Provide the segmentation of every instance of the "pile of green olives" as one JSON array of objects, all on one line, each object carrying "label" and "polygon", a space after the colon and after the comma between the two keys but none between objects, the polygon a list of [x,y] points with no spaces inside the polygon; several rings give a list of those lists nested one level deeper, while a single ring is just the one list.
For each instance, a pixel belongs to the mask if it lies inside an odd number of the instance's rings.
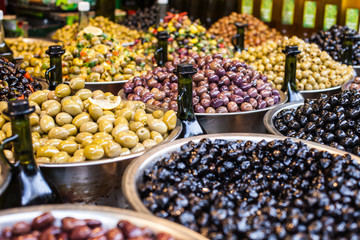
[{"label": "pile of green olives", "polygon": [[[116,102],[115,96],[110,93],[105,93],[100,90],[92,91],[84,89],[85,81],[80,78],[73,78],[69,84],[59,84],[54,91],[44,90],[32,93],[29,97],[29,104],[35,107],[35,112],[30,114],[29,118],[32,129],[32,137],[34,153],[38,163],[58,163],[81,162],[87,160],[98,160],[104,158],[111,158],[126,155],[143,151],[161,142],[168,137],[169,132],[175,128],[177,119],[175,112],[171,110],[166,112],[161,110],[149,111],[143,102],[129,101]],[[11,125],[7,116],[0,114],[0,141],[11,135]],[[7,102],[0,102],[0,113],[7,107]],[[115,105],[108,106],[111,99]]]},{"label": "pile of green olives", "polygon": [[301,52],[297,57],[296,83],[299,90],[312,90],[325,89],[338,86],[351,79],[354,73],[352,66],[348,66],[335,61],[331,57],[327,52],[323,51],[315,44],[306,43],[302,40],[294,36],[290,38],[285,38],[281,41],[269,41],[262,45],[257,47],[252,47],[235,54],[235,59],[248,63],[256,70],[267,76],[269,81],[273,83],[279,91],[282,87],[284,80],[285,56],[282,51],[287,45],[296,45]]},{"label": "pile of green olives", "polygon": [[10,47],[14,54],[14,57],[22,57],[26,56],[28,57],[37,56],[41,56],[47,50],[50,45],[54,45],[56,43],[52,42],[38,39],[34,40],[30,39],[25,39],[21,37],[17,38],[8,38],[5,40],[7,45]]}]

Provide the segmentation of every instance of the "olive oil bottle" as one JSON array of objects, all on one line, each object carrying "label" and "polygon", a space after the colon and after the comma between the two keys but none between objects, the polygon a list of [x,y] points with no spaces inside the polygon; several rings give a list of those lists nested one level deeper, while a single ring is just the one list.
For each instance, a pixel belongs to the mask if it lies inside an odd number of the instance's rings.
[{"label": "olive oil bottle", "polygon": [[304,99],[302,95],[298,90],[296,84],[296,74],[297,56],[300,52],[297,46],[286,46],[286,47],[283,51],[283,52],[286,56],[285,63],[285,69],[284,84],[282,88],[282,92],[287,92],[288,100],[290,102],[302,101]]},{"label": "olive oil bottle", "polygon": [[179,137],[185,138],[198,135],[207,134],[203,128],[197,120],[193,110],[193,94],[192,75],[196,73],[196,71],[191,64],[179,64],[176,71],[178,76],[178,97],[177,101],[178,105],[177,117],[179,118],[182,123],[182,131]]},{"label": "olive oil bottle", "polygon": [[79,18],[78,27],[78,32],[79,32],[85,28],[89,25],[89,19],[90,3],[85,1],[82,1],[78,3]]},{"label": "olive oil bottle", "polygon": [[[6,162],[10,166],[11,178],[9,185],[1,196],[0,201],[0,209],[22,206],[26,206],[42,204],[61,203],[62,201],[57,189],[47,182],[43,176],[35,161],[32,143],[29,115],[35,111],[35,106],[30,107],[28,100],[15,100],[8,103],[8,109],[3,112],[11,119],[12,136],[4,140],[0,146],[0,156],[1,160]],[[15,159],[14,163],[9,162],[6,158],[3,151],[6,145],[10,143],[12,141]]]},{"label": "olive oil bottle", "polygon": [[237,52],[241,53],[241,51],[245,49],[245,44],[244,46],[245,40],[245,34],[246,28],[248,25],[243,23],[237,22],[236,21],[235,25],[237,29],[237,33],[232,39],[232,43],[234,47],[234,51]]},{"label": "olive oil bottle", "polygon": [[14,62],[14,57],[13,52],[10,48],[6,43],[5,41],[5,37],[3,25],[3,12],[4,11],[0,10],[0,55],[8,59],[9,61]]},{"label": "olive oil bottle", "polygon": [[157,49],[155,53],[155,59],[158,67],[159,66],[164,67],[166,62],[168,61],[168,40],[170,37],[169,33],[166,31],[162,31],[157,33],[158,44]]},{"label": "olive oil bottle", "polygon": [[341,57],[342,64],[343,63],[347,65],[353,65],[352,62],[354,39],[357,37],[350,33],[345,33],[342,40],[343,51]]},{"label": "olive oil bottle", "polygon": [[50,67],[46,70],[45,75],[45,77],[49,85],[49,90],[55,90],[56,86],[62,83],[63,82],[62,75],[62,60],[61,56],[65,53],[65,50],[59,45],[51,45],[53,46],[49,46],[49,48],[46,52],[50,57]]}]

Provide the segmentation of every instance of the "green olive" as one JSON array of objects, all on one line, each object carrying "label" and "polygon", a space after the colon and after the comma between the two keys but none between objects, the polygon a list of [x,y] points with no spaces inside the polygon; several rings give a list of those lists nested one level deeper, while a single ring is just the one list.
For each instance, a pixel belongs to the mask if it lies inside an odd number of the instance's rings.
[{"label": "green olive", "polygon": [[166,124],[167,128],[169,131],[174,129],[176,126],[177,120],[177,116],[175,111],[171,110],[170,110],[166,112],[163,117],[163,122]]},{"label": "green olive", "polygon": [[121,132],[128,132],[129,130],[129,126],[126,124],[119,124],[115,126],[111,133],[112,136],[115,137]]},{"label": "green olive", "polygon": [[53,163],[65,163],[69,162],[70,157],[68,153],[65,151],[61,151],[56,153],[52,156],[51,161]]},{"label": "green olive", "polygon": [[157,143],[155,140],[151,139],[147,139],[142,142],[142,143],[145,148],[148,149],[156,145]]},{"label": "green olive", "polygon": [[107,115],[104,115],[99,118],[98,117],[97,123],[99,124],[100,121],[105,120],[110,121],[113,125],[115,122],[115,116],[109,114],[105,114]]},{"label": "green olive", "polygon": [[150,134],[151,139],[155,140],[158,144],[159,143],[163,141],[164,140],[163,137],[159,132],[155,131],[151,131]]},{"label": "green olive", "polygon": [[85,81],[84,79],[79,77],[74,77],[76,78],[71,79],[69,83],[70,88],[73,90],[79,90],[84,88],[85,86]]},{"label": "green olive", "polygon": [[127,119],[126,118],[122,116],[118,116],[115,120],[114,124],[115,126],[121,124],[129,124]]},{"label": "green olive", "polygon": [[53,91],[50,91],[47,95],[47,99],[51,100],[55,100],[59,102],[60,102],[61,99],[60,98],[56,96],[54,89]]},{"label": "green olive", "polygon": [[99,120],[97,119],[104,115],[103,112],[102,108],[95,104],[91,104],[89,108],[89,113],[93,120],[94,119],[95,121]]},{"label": "green olive", "polygon": [[49,139],[49,141],[48,139],[44,145],[45,146],[52,146],[58,148],[59,145],[62,140],[58,139]]},{"label": "green olive", "polygon": [[103,147],[107,144],[108,144],[109,141],[105,139],[94,139],[91,144],[99,145],[99,146]]},{"label": "green olive", "polygon": [[83,133],[78,133],[76,137],[76,141],[77,143],[82,144],[82,142],[86,139],[93,139],[93,135],[91,133],[85,132],[81,132]]},{"label": "green olive", "polygon": [[154,120],[147,121],[147,125],[148,125],[151,131],[156,131],[160,133],[162,135],[166,133],[167,133],[167,125],[162,121],[158,119],[152,119]]},{"label": "green olive", "polygon": [[43,91],[37,91],[33,93],[28,97],[29,102],[30,101],[32,101],[38,104],[39,105],[40,105],[47,100],[47,94]]},{"label": "green olive", "polygon": [[71,124],[66,124],[62,126],[64,128],[68,131],[70,136],[75,136],[78,132],[78,130],[75,125]]},{"label": "green olive", "polygon": [[3,141],[6,137],[6,133],[4,131],[0,130],[0,141]]},{"label": "green olive", "polygon": [[159,119],[163,117],[164,116],[164,112],[161,110],[157,110],[152,113],[152,114],[154,118]]},{"label": "green olive", "polygon": [[116,115],[117,117],[121,116],[125,118],[128,122],[129,121],[133,118],[134,113],[135,114],[131,109],[132,108],[128,108],[127,107],[123,108],[119,110],[116,111]]},{"label": "green olive", "polygon": [[34,125],[36,126],[32,126],[31,129],[32,132],[36,132],[40,134],[44,134],[44,132],[41,128],[40,125]]},{"label": "green olive", "polygon": [[50,116],[46,115],[42,117],[41,116],[40,123],[40,127],[43,132],[47,133],[52,129],[55,127],[55,123],[53,118]]},{"label": "green olive", "polygon": [[142,142],[146,140],[146,139],[150,139],[150,131],[144,127],[139,128],[136,132],[136,134],[139,138],[140,142]]},{"label": "green olive", "polygon": [[96,99],[101,99],[99,100],[104,99],[105,99],[105,95],[103,91],[99,90],[95,90],[94,92],[93,90],[93,97],[91,98]]},{"label": "green olive", "polygon": [[76,92],[75,96],[79,96],[83,101],[88,99],[89,98],[93,96],[93,94],[91,90],[87,89],[80,89],[80,90]]},{"label": "green olive", "polygon": [[54,100],[52,100],[56,102],[51,103],[46,109],[46,114],[52,117],[55,117],[59,112],[60,114],[61,108],[61,104],[58,102]]},{"label": "green olive", "polygon": [[70,85],[64,84],[59,84],[55,89],[55,93],[57,97],[62,98],[63,98],[70,95],[71,94],[71,90],[69,86]]},{"label": "green olive", "polygon": [[113,140],[113,138],[109,133],[103,132],[99,132],[95,134],[94,134],[93,138],[94,140],[99,139]]},{"label": "green olive", "polygon": [[0,116],[0,128],[2,128],[2,127],[5,123],[6,122],[5,118],[1,115]]},{"label": "green olive", "polygon": [[97,123],[93,122],[85,122],[87,123],[83,123],[80,128],[80,132],[88,132],[94,134],[98,132],[98,127]]},{"label": "green olive", "polygon": [[81,142],[81,147],[84,148],[89,145],[93,143],[91,142],[95,141],[91,138],[87,138],[89,139],[84,139],[82,143]]},{"label": "green olive", "polygon": [[[29,115],[30,125],[33,126],[39,124],[39,120],[40,122],[39,116],[35,113],[34,112]],[[1,122],[1,118],[0,120]]]},{"label": "green olive", "polygon": [[97,160],[103,158],[105,153],[103,148],[102,147],[98,145],[90,144],[84,148],[84,156],[89,160]]},{"label": "green olive", "polygon": [[48,157],[37,157],[36,160],[37,163],[46,164],[51,162],[51,159]]},{"label": "green olive", "polygon": [[143,144],[139,143],[137,143],[135,147],[131,149],[131,153],[135,153],[145,151],[145,146],[144,148]]},{"label": "green olive", "polygon": [[69,99],[65,99],[67,100],[63,101],[63,107],[64,111],[68,113],[73,116],[75,116],[81,113],[82,111],[81,107],[73,100]]},{"label": "green olive", "polygon": [[122,147],[121,150],[120,156],[123,156],[131,154],[130,150],[128,148]]},{"label": "green olive", "polygon": [[61,127],[56,127],[52,128],[49,132],[48,135],[50,139],[60,139],[64,140],[68,138],[69,137],[69,133],[65,128]]},{"label": "green olive", "polygon": [[148,120],[148,118],[146,112],[142,109],[138,109],[135,113],[134,117],[134,121],[143,122],[143,123]]},{"label": "green olive", "polygon": [[74,156],[81,156],[85,158],[84,155],[84,149],[79,149],[75,151],[73,155]]},{"label": "green olive", "polygon": [[63,125],[72,123],[73,119],[73,117],[69,114],[65,112],[60,112],[62,113],[58,113],[55,118],[56,124],[60,125],[58,126],[63,126]]},{"label": "green olive", "polygon": [[41,110],[46,110],[50,104],[55,103],[53,102],[60,103],[55,100],[48,100],[44,102],[41,104]]},{"label": "green olive", "polygon": [[70,157],[69,162],[73,163],[78,162],[82,162],[86,160],[85,156],[72,156],[74,157]]},{"label": "green olive", "polygon": [[38,158],[41,157],[45,157],[52,158],[52,157],[54,154],[59,152],[59,151],[56,147],[52,146],[42,146],[38,149],[37,153],[36,153]]},{"label": "green olive", "polygon": [[41,109],[37,103],[33,101],[30,101],[29,99],[29,106],[35,106],[35,113],[39,115],[41,111]]},{"label": "green olive", "polygon": [[115,141],[119,143],[122,147],[130,148],[130,149],[136,146],[136,145],[139,141],[139,139],[137,135],[134,132],[130,131],[128,132],[119,132],[115,137]]},{"label": "green olive", "polygon": [[75,101],[80,107],[83,112],[84,108],[83,102],[79,96],[71,96],[71,100]]},{"label": "green olive", "polygon": [[145,126],[144,123],[140,122],[130,121],[129,125],[129,129],[134,132],[135,132],[139,129]]},{"label": "green olive", "polygon": [[61,141],[58,147],[58,148],[60,151],[64,151],[71,155],[72,155],[79,149],[79,145],[74,141],[64,140],[65,141]]},{"label": "green olive", "polygon": [[106,156],[110,158],[116,157],[120,156],[121,152],[121,148],[120,144],[117,143],[113,141],[108,141],[108,143],[103,146]]},{"label": "green olive", "polygon": [[81,113],[75,117],[74,118],[72,121],[72,124],[76,126],[78,128],[80,128],[82,124],[87,123],[85,122],[90,122],[92,121],[90,115],[88,113],[82,112],[84,113]]},{"label": "green olive", "polygon": [[99,131],[101,132],[105,132],[109,133],[112,132],[113,128],[113,124],[108,120],[104,119],[105,120],[102,120],[98,122],[99,126]]}]

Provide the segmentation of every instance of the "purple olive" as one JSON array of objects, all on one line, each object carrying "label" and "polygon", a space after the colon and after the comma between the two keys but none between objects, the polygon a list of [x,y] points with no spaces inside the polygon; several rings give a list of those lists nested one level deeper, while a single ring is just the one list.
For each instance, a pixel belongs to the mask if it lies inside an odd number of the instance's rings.
[{"label": "purple olive", "polygon": [[219,63],[215,61],[213,61],[209,64],[211,65],[209,66],[211,70],[215,71],[219,68],[221,67]]},{"label": "purple olive", "polygon": [[232,83],[239,87],[241,87],[243,83],[242,78],[240,75],[236,75],[234,79],[233,78]]},{"label": "purple olive", "polygon": [[266,101],[267,105],[268,106],[272,106],[276,103],[275,102],[273,97],[268,97],[264,99]]},{"label": "purple olive", "polygon": [[170,97],[165,97],[163,100],[163,102],[169,103],[171,101]]},{"label": "purple olive", "polygon": [[165,79],[162,83],[163,86],[170,86],[171,83],[169,79]]},{"label": "purple olive", "polygon": [[244,101],[243,97],[237,95],[233,95],[229,97],[230,101],[232,101],[239,105],[244,102]]},{"label": "purple olive", "polygon": [[210,83],[209,88],[211,90],[217,89],[218,90],[219,89],[217,84],[215,83]]},{"label": "purple olive", "polygon": [[179,64],[180,64],[180,59],[177,57],[175,57],[172,62],[173,65],[175,66]]},{"label": "purple olive", "polygon": [[236,95],[243,97],[244,95],[244,93],[242,89],[238,88],[237,88],[233,90],[233,93]]},{"label": "purple olive", "polygon": [[268,90],[262,90],[260,93],[263,98],[270,97],[272,94],[272,92]]},{"label": "purple olive", "polygon": [[235,85],[233,84],[229,86],[229,90],[232,91],[236,89],[237,88],[239,88]]},{"label": "purple olive", "polygon": [[206,69],[205,72],[205,77],[209,77],[210,75],[214,75],[215,73],[216,72],[210,69]]},{"label": "purple olive", "polygon": [[157,67],[153,70],[153,74],[155,74],[155,76],[158,72],[162,71],[162,68],[161,67]]},{"label": "purple olive", "polygon": [[228,86],[224,85],[222,86],[221,86],[220,90],[221,92],[225,91],[229,91],[229,90]]},{"label": "purple olive", "polygon": [[215,74],[211,74],[213,75],[208,76],[208,81],[211,83],[218,83],[220,79],[218,78],[220,77]]},{"label": "purple olive", "polygon": [[267,82],[268,81],[268,77],[265,75],[261,75],[261,79],[265,82]]},{"label": "purple olive", "polygon": [[257,98],[255,97],[259,94],[258,93],[257,89],[252,87],[253,88],[251,88],[247,91],[248,95],[252,98]]},{"label": "purple olive", "polygon": [[[146,81],[150,79],[151,79],[152,75],[153,74],[149,73],[145,75],[145,77]],[[142,80],[141,77],[137,76],[135,76],[132,80],[133,82],[137,80]],[[146,78],[147,77],[149,78]]]},{"label": "purple olive", "polygon": [[197,63],[200,69],[201,68],[204,66],[205,66],[206,62],[205,63],[205,59],[201,58],[202,59],[199,59]]},{"label": "purple olive", "polygon": [[223,76],[223,78],[222,76],[219,82],[220,85],[223,85],[230,86],[231,82],[229,78],[227,76]]},{"label": "purple olive", "polygon": [[210,91],[209,94],[211,98],[215,98],[219,95],[217,94],[220,94],[220,91],[218,89],[214,89]]},{"label": "purple olive", "polygon": [[132,100],[135,101],[141,101],[141,97],[137,95],[134,95]]},{"label": "purple olive", "polygon": [[145,93],[141,98],[141,101],[146,102],[154,97],[154,94],[149,92]]},{"label": "purple olive", "polygon": [[209,83],[206,81],[202,81],[198,83],[198,86],[203,86],[207,88],[209,88]]},{"label": "purple olive", "polygon": [[177,102],[175,101],[171,101],[169,104],[169,109],[172,110],[177,111],[178,109]]},{"label": "purple olive", "polygon": [[163,86],[162,85],[161,83],[158,83],[153,87],[159,89]]},{"label": "purple olive", "polygon": [[147,81],[147,85],[151,88],[152,88],[159,82],[153,78],[151,78],[151,79]]},{"label": "purple olive", "polygon": [[244,102],[248,102],[250,98],[250,97],[245,91],[243,98],[244,98]]},{"label": "purple olive", "polygon": [[207,92],[207,88],[203,86],[198,86],[200,87],[196,87],[195,90],[197,94],[197,96],[201,96],[202,94]]},{"label": "purple olive", "polygon": [[258,103],[257,109],[261,109],[266,108],[267,105],[265,101],[263,100],[259,100]]},{"label": "purple olive", "polygon": [[223,55],[219,53],[217,53],[212,56],[214,59],[221,59],[222,60],[223,59]]},{"label": "purple olive", "polygon": [[252,106],[255,110],[258,104],[257,100],[255,98],[251,98],[250,97],[249,102]]},{"label": "purple olive", "polygon": [[178,80],[178,78],[175,74],[171,73],[168,75],[170,82],[177,82]]},{"label": "purple olive", "polygon": [[200,97],[199,96],[195,96],[194,98],[193,96],[193,105],[195,105],[199,103],[200,101]]},{"label": "purple olive", "polygon": [[251,87],[251,84],[249,83],[243,83],[241,89],[242,87],[242,90],[247,92]]},{"label": "purple olive", "polygon": [[266,86],[262,80],[257,80],[256,83],[256,87],[259,92],[265,89]]},{"label": "purple olive", "polygon": [[212,56],[209,55],[205,57],[206,64],[207,63],[211,63],[213,60]]},{"label": "purple olive", "polygon": [[225,94],[221,93],[216,97],[222,99],[223,101],[223,105],[227,105],[229,103],[229,99]]},{"label": "purple olive", "polygon": [[134,87],[140,86],[144,85],[143,84],[141,80],[137,80],[133,81],[134,83]]},{"label": "purple olive", "polygon": [[229,98],[232,94],[230,91],[222,91],[221,94],[222,92],[225,96]]},{"label": "purple olive", "polygon": [[198,104],[196,105],[195,105],[194,109],[196,113],[205,113],[205,109],[202,105]]},{"label": "purple olive", "polygon": [[230,62],[226,62],[223,66],[223,68],[227,71],[229,71],[230,66],[231,68],[231,63]]},{"label": "purple olive", "polygon": [[173,82],[173,84],[172,82],[169,86],[171,90],[171,91],[176,92],[178,91],[178,84]]},{"label": "purple olive", "polygon": [[253,110],[253,106],[249,103],[247,102],[243,102],[240,107],[241,110],[244,111],[252,111]]},{"label": "purple olive", "polygon": [[134,96],[136,95],[131,93],[127,95],[127,100],[133,101],[131,100],[133,100],[133,96]]},{"label": "purple olive", "polygon": [[217,69],[216,68],[215,74],[216,72],[216,76],[217,74],[220,78],[226,75],[226,72],[224,68],[220,67]]},{"label": "purple olive", "polygon": [[213,107],[210,107],[206,108],[206,113],[216,113],[215,109]]},{"label": "purple olive", "polygon": [[194,82],[198,82],[203,81],[205,77],[204,74],[200,73],[195,73],[197,74],[194,74],[192,78]]},{"label": "purple olive", "polygon": [[206,92],[206,93],[201,94],[200,98],[203,99],[211,99],[210,95]]},{"label": "purple olive", "polygon": [[177,94],[175,93],[170,97],[171,101],[177,101]]},{"label": "purple olive", "polygon": [[193,88],[192,92],[192,96],[195,97],[196,96],[196,92]]},{"label": "purple olive", "polygon": [[161,105],[161,107],[165,109],[169,109],[169,103],[165,102],[164,101]]},{"label": "purple olive", "polygon": [[144,88],[140,91],[140,93],[136,95],[139,95],[141,97],[143,97],[146,93],[150,93],[149,89]]},{"label": "purple olive", "polygon": [[235,101],[231,101],[227,104],[227,108],[229,112],[235,112],[239,111],[239,107],[238,107],[237,103],[233,102]]},{"label": "purple olive", "polygon": [[125,83],[123,88],[125,93],[127,94],[132,92],[134,88],[134,85],[132,81],[129,81]]},{"label": "purple olive", "polygon": [[259,94],[258,94],[255,99],[258,101],[263,99],[263,97]]},{"label": "purple olive", "polygon": [[201,99],[200,104],[205,108],[209,107],[211,103],[210,99],[204,98],[205,99]]},{"label": "purple olive", "polygon": [[154,99],[160,101],[162,101],[166,96],[165,92],[159,91],[154,94]]},{"label": "purple olive", "polygon": [[213,108],[217,108],[223,105],[224,101],[223,99],[219,98],[212,98],[211,101],[211,105]]},{"label": "purple olive", "polygon": [[279,103],[281,99],[280,96],[276,96],[278,95],[274,96],[273,95],[274,103],[275,104]]},{"label": "purple olive", "polygon": [[217,108],[216,109],[216,113],[228,113],[228,109],[226,107],[222,106],[221,106]]},{"label": "purple olive", "polygon": [[159,82],[160,82],[164,81],[167,77],[168,74],[164,72],[159,72],[156,74],[159,80]]},{"label": "purple olive", "polygon": [[280,96],[280,94],[279,90],[275,89],[272,90],[272,95],[276,96]]}]

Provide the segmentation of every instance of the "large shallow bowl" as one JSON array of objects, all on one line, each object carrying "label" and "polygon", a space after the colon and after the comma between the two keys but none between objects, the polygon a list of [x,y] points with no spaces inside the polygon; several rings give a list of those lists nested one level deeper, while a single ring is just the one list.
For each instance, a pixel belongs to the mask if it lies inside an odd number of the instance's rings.
[{"label": "large shallow bowl", "polygon": [[285,104],[281,106],[278,106],[272,109],[265,114],[263,121],[264,126],[265,126],[267,131],[272,134],[280,136],[283,136],[276,128],[274,125],[274,120],[276,116],[281,110],[288,109],[295,109],[305,103],[302,101],[299,102],[293,102]]},{"label": "large shallow bowl", "polygon": [[[121,190],[121,183],[122,175],[126,168],[133,159],[142,155],[145,151],[141,152],[119,157],[94,161],[88,161],[76,163],[56,164],[39,164],[42,172],[47,179],[57,186],[65,202],[73,203],[77,202],[82,203],[113,206],[126,207],[124,199]],[[181,132],[182,127],[179,119],[176,126],[171,132],[167,138],[161,144],[175,140]],[[151,110],[160,109],[152,106],[147,106],[147,109]]]},{"label": "large shallow bowl", "polygon": [[50,212],[56,219],[55,225],[60,226],[60,219],[67,217],[73,217],[81,219],[96,219],[101,221],[105,229],[110,229],[115,227],[119,220],[126,220],[140,227],[147,227],[156,233],[165,232],[169,234],[178,240],[203,240],[207,239],[195,232],[178,224],[156,217],[132,211],[122,209],[100,206],[83,206],[77,205],[66,204],[62,205],[45,205],[12,209],[0,211],[0,230],[6,227],[10,227],[16,222],[23,221],[31,223],[32,219],[45,212]]},{"label": "large shallow bowl", "polygon": [[329,96],[333,95],[337,93],[341,92],[341,85],[339,86],[323,89],[315,90],[308,90],[300,91],[300,92],[306,100],[307,99],[315,99],[321,96],[321,94],[325,94]]},{"label": "large shallow bowl", "polygon": [[[123,192],[131,207],[137,211],[144,213],[153,214],[144,206],[138,193],[138,185],[142,178],[144,171],[152,167],[157,162],[170,155],[171,152],[180,151],[180,147],[184,144],[190,141],[199,142],[203,138],[208,138],[212,140],[218,139],[235,140],[250,140],[256,142],[263,140],[270,141],[278,139],[279,140],[283,140],[290,137],[277,136],[265,134],[231,133],[233,134],[219,134],[205,135],[182,139],[177,140],[152,149],[131,163],[127,169],[123,177],[122,186]],[[296,142],[300,142],[306,143],[308,147],[317,149],[321,151],[327,151],[333,154],[339,154],[343,155],[349,153],[316,143],[297,139],[292,139]],[[356,158],[360,163],[360,158],[354,155],[350,154],[354,160]]]},{"label": "large shallow bowl", "polygon": [[85,82],[85,88],[89,89],[92,91],[98,90],[102,90],[104,92],[110,92],[115,95],[117,95],[119,91],[123,88],[124,84],[129,80],[125,80],[121,81],[103,82]]},{"label": "large shallow bowl", "polygon": [[[258,110],[242,112],[224,113],[195,113],[197,119],[208,134],[218,133],[235,132],[244,132],[261,133],[265,133],[266,129],[262,122],[263,117],[267,111],[279,105],[283,105],[287,100],[287,95],[280,90],[280,103],[274,106]],[[125,99],[125,95],[122,89],[118,94],[121,98]]]}]

